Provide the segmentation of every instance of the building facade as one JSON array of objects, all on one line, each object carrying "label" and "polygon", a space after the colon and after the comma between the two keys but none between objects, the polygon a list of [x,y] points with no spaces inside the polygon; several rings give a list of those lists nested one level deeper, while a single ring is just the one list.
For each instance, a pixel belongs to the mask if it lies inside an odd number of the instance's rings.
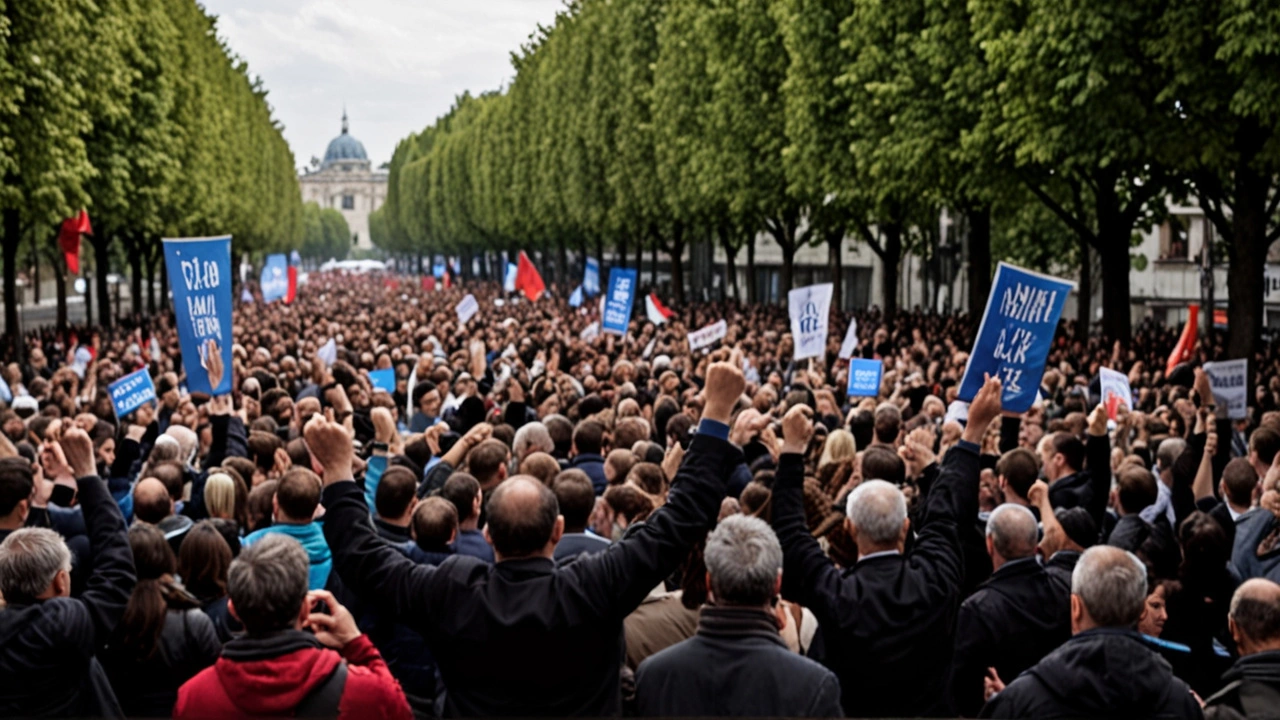
[{"label": "building facade", "polygon": [[352,233],[352,242],[355,247],[367,249],[372,247],[369,231],[368,216],[384,203],[387,191],[387,172],[373,168],[362,143],[350,134],[347,115],[344,109],[340,134],[329,143],[322,161],[313,158],[311,166],[305,169],[298,177],[304,202],[315,202],[324,208],[338,209],[345,218]]}]

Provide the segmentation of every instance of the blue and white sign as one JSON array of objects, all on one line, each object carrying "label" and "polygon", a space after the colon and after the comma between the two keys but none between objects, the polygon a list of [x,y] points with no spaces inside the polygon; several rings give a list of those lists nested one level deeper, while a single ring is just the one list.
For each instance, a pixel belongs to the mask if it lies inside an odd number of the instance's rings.
[{"label": "blue and white sign", "polygon": [[[187,385],[190,391],[218,395],[231,392],[232,378],[232,311],[231,236],[208,238],[164,239],[163,243]],[[222,358],[223,373],[217,387],[211,387],[208,374],[202,363],[203,355],[214,343]]]},{"label": "blue and white sign", "polygon": [[446,265],[442,257],[437,257],[434,263],[433,262],[432,275],[437,279],[442,279],[446,272]]},{"label": "blue and white sign", "polygon": [[600,293],[599,265],[598,260],[591,258],[587,258],[585,262],[584,277],[581,288],[587,297],[594,297]]},{"label": "blue and white sign", "polygon": [[604,332],[625,335],[628,329],[637,288],[637,270],[624,268],[612,268],[609,277],[608,293],[605,298],[602,327]]},{"label": "blue and white sign", "polygon": [[1228,419],[1245,419],[1247,415],[1248,387],[1248,363],[1246,359],[1239,359],[1205,363],[1203,368],[1209,378],[1215,403],[1221,407],[1226,406]]},{"label": "blue and white sign", "polygon": [[266,258],[260,278],[260,286],[264,303],[269,303],[286,297],[288,293],[288,258],[282,254],[273,254]]},{"label": "blue and white sign", "polygon": [[474,295],[469,293],[459,302],[455,309],[460,325],[464,325],[479,312],[479,304]]},{"label": "blue and white sign", "polygon": [[883,369],[883,361],[873,359],[851,359],[849,369],[847,391],[847,396],[868,397],[876,397],[879,393]]},{"label": "blue and white sign", "polygon": [[145,404],[157,399],[155,387],[148,370],[144,368],[126,376],[108,386],[108,390],[117,418],[123,418]]},{"label": "blue and white sign", "polygon": [[1017,413],[1027,412],[1034,403],[1066,297],[1075,285],[1070,282],[1000,263],[996,273],[984,316],[958,394],[959,399],[971,402],[983,384],[984,373],[1002,380],[1002,410]]},{"label": "blue and white sign", "polygon": [[789,292],[788,299],[792,335],[794,342],[794,359],[798,360],[813,357],[821,357],[825,352],[833,287],[830,282],[793,289]]},{"label": "blue and white sign", "polygon": [[504,281],[504,292],[514,292],[516,288],[516,280],[518,273],[518,266],[514,263],[508,263],[506,269]]},{"label": "blue and white sign", "polygon": [[368,373],[372,385],[375,392],[380,391],[391,393],[395,392],[396,378],[394,368],[386,368],[388,369],[373,370]]},{"label": "blue and white sign", "polygon": [[584,285],[579,285],[571,294],[568,301],[571,308],[579,308],[583,303]]}]

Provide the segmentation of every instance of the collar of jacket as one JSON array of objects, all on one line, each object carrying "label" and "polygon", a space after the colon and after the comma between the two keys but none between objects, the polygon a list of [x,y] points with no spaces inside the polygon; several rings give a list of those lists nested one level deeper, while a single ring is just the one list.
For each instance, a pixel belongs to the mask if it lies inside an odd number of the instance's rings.
[{"label": "collar of jacket", "polygon": [[1000,568],[994,571],[991,577],[987,581],[988,583],[997,578],[1015,577],[1034,574],[1042,569],[1035,556],[1030,557],[1021,558],[1005,562]]},{"label": "collar of jacket", "polygon": [[1240,679],[1250,679],[1274,682],[1280,681],[1280,650],[1266,651],[1240,658],[1226,674],[1223,679],[1228,683]]},{"label": "collar of jacket", "polygon": [[411,539],[410,527],[405,526],[403,527],[389,523],[380,518],[374,518],[374,522],[376,527],[384,536],[391,535],[402,541]]},{"label": "collar of jacket", "polygon": [[760,608],[714,606],[709,604],[702,607],[697,630],[698,635],[715,638],[731,638],[754,637],[768,639],[786,647],[779,633],[776,618]]},{"label": "collar of jacket", "polygon": [[495,564],[496,570],[504,575],[508,575],[515,579],[520,579],[551,574],[555,569],[555,564],[552,559],[543,557],[529,557],[525,558],[503,560]]},{"label": "collar of jacket", "polygon": [[233,638],[223,648],[221,657],[238,662],[246,662],[273,658],[307,648],[321,648],[325,647],[311,633],[291,629],[262,635],[245,635]]}]

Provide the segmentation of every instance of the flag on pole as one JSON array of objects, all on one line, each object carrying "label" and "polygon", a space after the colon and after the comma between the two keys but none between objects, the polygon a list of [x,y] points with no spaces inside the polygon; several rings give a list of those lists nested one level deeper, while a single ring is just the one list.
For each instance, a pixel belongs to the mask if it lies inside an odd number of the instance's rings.
[{"label": "flag on pole", "polygon": [[287,279],[288,285],[285,297],[285,304],[291,304],[296,298],[298,279],[298,266],[301,261],[300,255],[296,249],[290,253],[289,264],[287,270]]},{"label": "flag on pole", "polygon": [[1168,359],[1164,375],[1169,375],[1178,364],[1191,360],[1194,347],[1196,343],[1199,307],[1196,303],[1188,306],[1189,313],[1188,319],[1180,338]]},{"label": "flag on pole", "polygon": [[573,292],[568,301],[571,308],[579,308],[583,303],[583,299],[584,289],[582,285],[579,285]]},{"label": "flag on pole", "polygon": [[59,242],[69,272],[74,275],[79,273],[79,257],[81,234],[93,234],[87,210],[81,209],[77,215],[64,219],[59,234]]},{"label": "flag on pole", "polygon": [[664,306],[658,298],[655,293],[650,293],[646,298],[646,312],[648,319],[656,325],[659,325],[664,323],[674,316],[674,312]]},{"label": "flag on pole", "polygon": [[525,253],[521,251],[518,258],[517,274],[515,280],[515,288],[523,293],[531,302],[538,300],[545,290],[544,282],[534,265]]}]

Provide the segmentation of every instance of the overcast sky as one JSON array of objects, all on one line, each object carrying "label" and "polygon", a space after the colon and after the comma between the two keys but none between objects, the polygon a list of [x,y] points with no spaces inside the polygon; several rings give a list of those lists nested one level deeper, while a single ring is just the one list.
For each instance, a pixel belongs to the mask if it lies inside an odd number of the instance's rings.
[{"label": "overcast sky", "polygon": [[564,0],[202,0],[208,12],[218,16],[218,32],[249,65],[251,75],[261,76],[299,167],[308,164],[312,156],[322,157],[329,141],[339,133],[344,102],[349,115],[351,134],[362,142],[375,166],[390,160],[397,140],[423,127],[448,110],[457,95],[468,90],[474,94],[506,85],[514,74],[509,57],[539,24],[550,25]]}]

